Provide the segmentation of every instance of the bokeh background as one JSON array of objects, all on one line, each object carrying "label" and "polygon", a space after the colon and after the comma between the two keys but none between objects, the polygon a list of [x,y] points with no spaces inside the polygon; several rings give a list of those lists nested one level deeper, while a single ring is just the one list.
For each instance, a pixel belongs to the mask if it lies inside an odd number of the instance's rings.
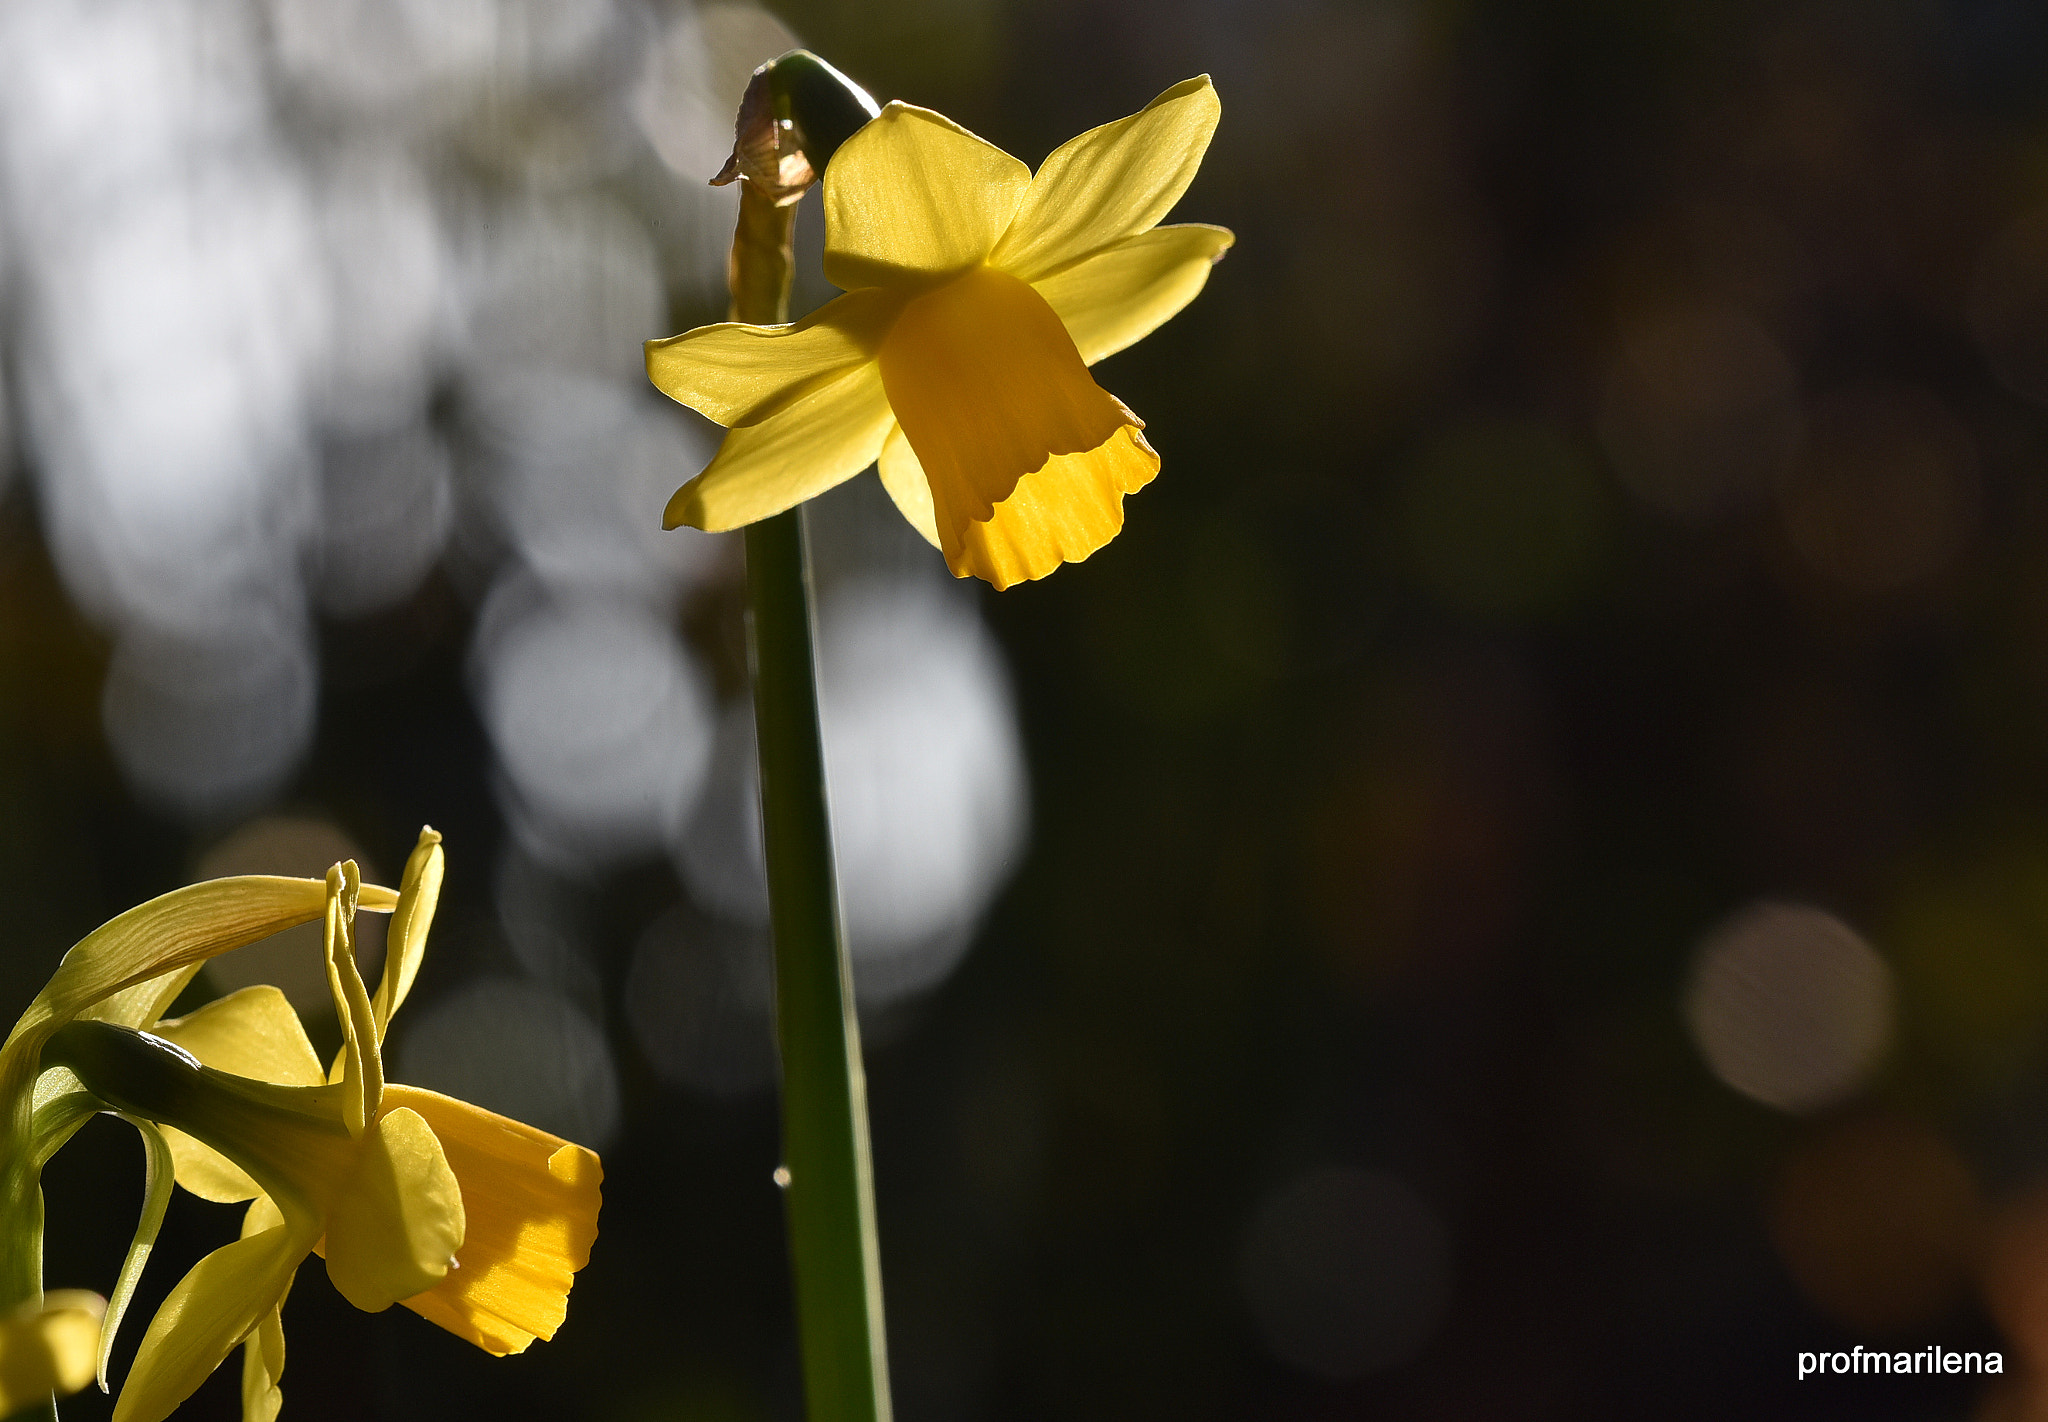
[{"label": "bokeh background", "polygon": [[[493,1362],[405,1312],[355,1314],[309,1266],[288,1306],[287,1417],[794,1421],[801,1406],[776,1190],[777,1137],[736,543],[657,527],[665,496],[708,457],[716,431],[645,387],[639,342],[720,317],[733,193],[709,188],[747,71],[801,40],[887,98],[933,105],[1029,161],[1197,71],[1215,75],[1225,120],[1179,216],[1231,225],[1239,241],[1193,309],[1099,375],[1147,419],[1165,468],[1106,552],[1004,596],[952,581],[867,476],[814,504],[829,753],[870,1072],[897,1413],[901,1419],[2023,1418],[2047,1413],[2048,1172],[2048,11],[2026,0],[1685,4],[1501,0],[786,0],[16,0],[0,13],[0,989],[24,1004],[70,942],[120,908],[198,876],[320,870],[347,853],[389,880],[423,822],[448,835],[450,883],[424,975],[395,1035],[395,1075],[513,1113],[604,1151],[603,1232],[557,1341]],[[140,1149],[111,1121],[91,1126],[50,1172],[51,1284],[108,1286],[140,1201]],[[2004,1377],[1794,1379],[1797,1352],[1852,1347],[2000,1350]],[[331,1039],[312,943],[302,936],[221,961],[204,988],[280,980]],[[137,1308],[236,1228],[234,1212],[181,1199]],[[236,1416],[233,1366],[184,1415]],[[799,306],[823,300],[811,198]]]}]

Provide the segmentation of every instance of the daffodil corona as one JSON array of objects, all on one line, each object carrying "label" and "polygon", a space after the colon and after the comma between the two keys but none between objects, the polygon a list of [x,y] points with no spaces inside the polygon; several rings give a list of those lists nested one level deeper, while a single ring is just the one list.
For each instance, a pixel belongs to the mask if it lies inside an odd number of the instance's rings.
[{"label": "daffodil corona", "polygon": [[1219,226],[1157,225],[1193,180],[1220,110],[1206,75],[1172,87],[1137,114],[1082,134],[1053,153],[1034,176],[1021,162],[932,111],[894,102],[845,142],[824,170],[825,275],[846,293],[802,321],[776,327],[727,322],[647,344],[648,373],[661,390],[730,428],[712,463],[671,499],[664,523],[724,531],[770,516],[843,482],[873,462],[901,513],[944,555],[955,576],[979,576],[1001,589],[1087,557],[1121,531],[1123,497],[1149,483],[1160,465],[1137,416],[1095,383],[1087,367],[1142,338],[1193,300],[1233,237]]}]

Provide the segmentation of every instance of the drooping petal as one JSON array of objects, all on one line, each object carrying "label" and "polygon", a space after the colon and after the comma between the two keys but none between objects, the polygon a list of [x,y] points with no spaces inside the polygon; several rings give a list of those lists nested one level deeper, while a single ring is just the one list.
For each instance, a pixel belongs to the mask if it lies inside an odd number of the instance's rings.
[{"label": "drooping petal", "polygon": [[41,1309],[30,1307],[0,1320],[0,1417],[10,1416],[52,1396],[74,1393],[85,1387],[95,1376],[104,1300],[84,1291],[66,1290],[45,1293]]},{"label": "drooping petal", "polygon": [[1099,448],[1081,453],[1056,456],[1019,482],[1014,492],[985,520],[968,523],[960,532],[958,548],[947,551],[949,565],[957,576],[977,575],[1000,590],[1021,581],[1042,577],[1064,562],[1079,562],[1114,538],[1122,526],[1122,497],[1148,483],[1158,470],[1159,458],[1133,424],[1121,428]]},{"label": "drooping petal", "polygon": [[574,1274],[586,1264],[595,1235],[603,1171],[596,1155],[582,1147],[444,1095],[394,1084],[387,1089],[387,1100],[417,1111],[432,1126],[461,1185],[467,1229],[456,1267],[431,1291],[403,1300],[405,1306],[495,1355],[522,1352],[535,1338],[550,1339],[564,1319]]},{"label": "drooping petal", "polygon": [[940,545],[930,487],[926,476],[900,425],[893,425],[876,462],[880,479],[899,511],[922,536],[936,548]]},{"label": "drooping petal", "polygon": [[414,849],[409,856],[400,885],[398,902],[387,930],[385,958],[379,987],[372,1004],[380,1042],[398,1008],[408,995],[424,955],[426,939],[434,917],[445,872],[445,856],[439,832],[424,826]]},{"label": "drooping petal", "polygon": [[940,545],[957,573],[963,571],[964,535],[969,524],[987,521],[1024,478],[1058,456],[1083,454],[1106,445],[1132,418],[1123,406],[1094,383],[1058,316],[1036,291],[1007,274],[985,266],[933,290],[907,305],[883,348],[879,362],[888,400],[927,478]]},{"label": "drooping petal", "polygon": [[825,277],[844,290],[916,282],[967,269],[983,262],[1009,225],[1032,180],[1025,164],[935,112],[895,101],[846,141],[829,163],[823,181],[826,226]]},{"label": "drooping petal", "polygon": [[1056,150],[1041,167],[990,261],[1033,282],[1120,240],[1153,227],[1167,214],[1189,185],[1209,144],[1221,107],[1206,74],[1173,86],[1136,114],[1079,135]]},{"label": "drooping petal", "polygon": [[324,1251],[329,1275],[337,1288],[354,1306],[372,1313],[433,1287],[447,1274],[465,1236],[464,1196],[434,1131],[416,1111],[399,1107],[378,1116],[360,1142],[353,1175],[336,1189],[327,1215]]},{"label": "drooping petal", "polygon": [[1233,233],[1219,227],[1191,224],[1156,228],[1124,240],[1033,284],[1065,324],[1084,361],[1090,365],[1137,342],[1182,309],[1203,289],[1212,268],[1234,241]]},{"label": "drooping petal", "polygon": [[160,1422],[174,1411],[277,1304],[297,1266],[311,1248],[307,1224],[285,1223],[226,1245],[203,1258],[173,1290],[148,1327],[114,1409],[114,1422]]},{"label": "drooping petal", "polygon": [[901,299],[892,293],[871,289],[844,294],[795,324],[759,327],[735,322],[705,326],[668,339],[646,342],[645,357],[650,380],[667,395],[727,427],[757,423],[872,359]]},{"label": "drooping petal", "polygon": [[868,363],[758,423],[729,431],[710,465],[675,494],[664,513],[664,528],[687,525],[715,532],[736,528],[783,511],[854,476],[875,460],[892,419],[877,366]]}]

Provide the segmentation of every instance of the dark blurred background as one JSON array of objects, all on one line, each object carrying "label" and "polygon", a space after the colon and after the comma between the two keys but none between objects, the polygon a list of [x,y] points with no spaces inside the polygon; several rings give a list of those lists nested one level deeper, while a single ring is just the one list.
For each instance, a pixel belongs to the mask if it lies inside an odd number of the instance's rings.
[{"label": "dark blurred background", "polygon": [[[310,1265],[288,1304],[287,1418],[507,1416],[795,1422],[800,1404],[784,1251],[736,544],[657,528],[665,496],[709,457],[717,431],[645,387],[638,343],[719,317],[733,194],[709,188],[748,69],[802,41],[887,98],[932,105],[1028,161],[1197,71],[1215,75],[1225,118],[1179,217],[1231,225],[1239,242],[1191,310],[1098,375],[1147,420],[1165,470],[1096,558],[1003,595],[952,581],[867,475],[813,505],[833,786],[869,1059],[893,1371],[900,1419],[2024,1418],[2047,1410],[2048,1188],[2048,10],[2023,0],[1711,5],[1273,0],[685,4],[652,0],[18,0],[0,14],[0,871],[6,1000],[25,1004],[67,945],[116,910],[195,877],[254,870],[312,873],[348,853],[389,882],[423,822],[448,835],[450,886],[392,1069],[600,1148],[608,1173],[601,1237],[558,1340],[492,1361],[407,1313],[355,1314]],[[95,1122],[50,1171],[50,1284],[108,1288],[140,1202],[140,1152],[123,1126]],[[2003,1377],[1795,1378],[1798,1352],[1851,1348],[1999,1350]],[[118,1357],[183,1268],[236,1229],[235,1211],[179,1200]],[[332,1040],[313,942],[224,959],[192,994],[278,979]],[[232,1363],[185,1415],[235,1416]],[[800,305],[825,299],[811,211]]]}]

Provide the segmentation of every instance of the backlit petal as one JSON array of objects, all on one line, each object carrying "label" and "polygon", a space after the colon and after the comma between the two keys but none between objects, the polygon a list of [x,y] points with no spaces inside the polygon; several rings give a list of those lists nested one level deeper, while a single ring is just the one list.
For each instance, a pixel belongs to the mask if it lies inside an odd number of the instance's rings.
[{"label": "backlit petal", "polygon": [[405,867],[397,903],[387,930],[385,959],[379,987],[372,1005],[380,1042],[392,1017],[408,995],[424,955],[426,939],[434,917],[445,873],[445,856],[439,832],[424,826]]},{"label": "backlit petal", "polygon": [[0,1321],[0,1417],[6,1417],[57,1394],[76,1393],[95,1378],[104,1300],[83,1291],[66,1290],[46,1292],[41,1309],[26,1309]]},{"label": "backlit petal", "polygon": [[762,422],[729,431],[710,465],[673,496],[664,515],[664,527],[691,526],[716,532],[736,528],[783,511],[852,477],[876,459],[892,420],[878,368],[867,363],[837,381],[811,393]]},{"label": "backlit petal", "polygon": [[274,1308],[311,1243],[304,1227],[285,1224],[238,1240],[206,1256],[175,1287],[150,1324],[116,1402],[113,1422],[163,1422]]},{"label": "backlit petal", "polygon": [[[153,1032],[188,1051],[204,1065],[240,1076],[291,1086],[319,1086],[326,1078],[298,1016],[280,990],[267,984],[242,989],[180,1018],[158,1023]],[[175,1160],[178,1183],[189,1192],[214,1202],[231,1203],[255,1198],[260,1189],[240,1167],[183,1132],[167,1126],[161,1129]]]},{"label": "backlit petal", "polygon": [[727,427],[757,423],[809,393],[831,383],[872,358],[901,299],[882,290],[864,290],[840,296],[801,321],[789,325],[757,326],[731,322],[698,328],[678,336],[645,343],[646,365],[651,382],[671,397]]},{"label": "backlit petal", "polygon": [[1064,322],[1083,358],[1089,365],[1137,342],[1186,306],[1203,288],[1214,265],[1235,239],[1227,229],[1204,225],[1176,225],[1140,233],[1033,284]]},{"label": "backlit petal", "polygon": [[328,980],[344,1035],[340,1081],[352,1088],[345,1098],[345,1117],[351,1137],[361,1137],[376,1114],[384,1083],[379,1036],[373,1010],[355,962],[354,927],[359,881],[355,861],[349,860],[330,868],[326,881],[325,954]]},{"label": "backlit petal", "polygon": [[328,1272],[337,1289],[357,1308],[373,1313],[434,1286],[446,1275],[464,1239],[465,1219],[462,1191],[434,1132],[416,1111],[400,1108],[383,1113],[361,1139],[352,1177],[336,1191],[327,1216],[324,1252]]},{"label": "backlit petal", "polygon": [[1208,146],[1221,110],[1208,76],[1199,76],[1170,88],[1136,114],[1078,135],[1053,153],[1041,167],[990,261],[1032,282],[1124,238],[1151,228],[1165,216],[1188,187]]},{"label": "backlit petal", "polygon": [[243,1422],[274,1422],[281,1409],[282,1395],[279,1383],[285,1360],[285,1342],[279,1310],[274,1308],[265,1314],[245,1343],[242,1385]]},{"label": "backlit petal", "polygon": [[431,1291],[404,1300],[405,1306],[489,1352],[500,1355],[521,1351],[536,1338],[550,1339],[564,1318],[574,1274],[586,1264],[596,1232],[602,1170],[596,1155],[582,1147],[450,1097],[395,1084],[388,1088],[388,1099],[416,1111],[431,1124],[461,1185],[467,1229],[456,1267]]},{"label": "backlit petal", "polygon": [[984,260],[1008,227],[1031,182],[1030,170],[1020,161],[936,113],[896,101],[844,143],[828,165],[823,181],[826,228],[825,277],[845,290],[918,281],[969,268]]},{"label": "backlit petal", "polygon": [[1043,468],[1025,477],[987,520],[971,522],[959,531],[957,546],[947,548],[948,563],[957,576],[979,576],[1000,589],[1047,574],[1063,562],[1079,562],[1115,537],[1122,527],[1122,497],[1148,483],[1157,471],[1159,459],[1133,424],[1120,429],[1098,449],[1053,457]]},{"label": "backlit petal", "polygon": [[987,520],[1024,477],[1060,455],[1078,455],[1100,448],[1132,419],[1123,406],[1094,383],[1059,318],[1038,293],[1010,275],[986,266],[935,289],[907,305],[883,348],[879,363],[890,404],[928,480],[940,545],[958,573],[966,526]]},{"label": "backlit petal", "polygon": [[899,511],[922,536],[936,548],[940,545],[930,487],[923,469],[900,426],[895,424],[884,442],[877,464],[880,479]]},{"label": "backlit petal", "polygon": [[[95,930],[69,951],[46,986],[20,1018],[0,1053],[0,1099],[26,1111],[29,1087],[43,1043],[58,1026],[97,1008],[124,1026],[160,1012],[164,978],[213,957],[320,915],[326,894],[319,881],[263,876],[247,876],[209,881],[175,890],[127,911]],[[117,1015],[109,1000],[138,985],[144,990],[121,999]]]}]

